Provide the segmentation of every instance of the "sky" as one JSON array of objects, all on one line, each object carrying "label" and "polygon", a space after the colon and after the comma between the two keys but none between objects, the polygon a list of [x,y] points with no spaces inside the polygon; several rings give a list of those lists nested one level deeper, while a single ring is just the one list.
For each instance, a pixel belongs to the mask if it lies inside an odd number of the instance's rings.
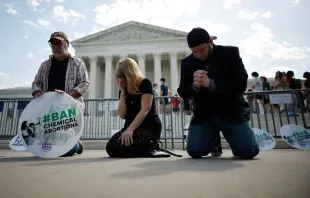
[{"label": "sky", "polygon": [[[0,41],[1,45],[0,52],[0,89],[30,86],[40,65],[51,53],[48,41],[50,34],[56,31],[65,31],[72,40],[130,21],[136,21],[188,32],[195,27],[204,27],[210,34],[218,36],[215,44],[238,46],[246,68],[249,74],[256,70],[260,75],[273,78],[277,70],[283,71],[294,70],[296,78],[302,78],[303,73],[310,70],[310,21],[310,0],[198,0],[73,0],[1,0],[0,8],[0,18],[1,32]],[[70,53],[74,54],[74,49],[70,46]]]}]

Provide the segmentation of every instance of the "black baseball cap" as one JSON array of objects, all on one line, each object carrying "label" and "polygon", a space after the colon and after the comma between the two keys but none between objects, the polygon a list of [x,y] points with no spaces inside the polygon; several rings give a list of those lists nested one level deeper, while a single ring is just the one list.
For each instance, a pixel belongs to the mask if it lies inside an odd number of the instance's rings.
[{"label": "black baseball cap", "polygon": [[194,28],[188,33],[187,38],[187,42],[189,47],[192,48],[197,46],[203,43],[209,43],[210,39],[210,35],[209,34],[205,29],[198,27],[196,28]]}]

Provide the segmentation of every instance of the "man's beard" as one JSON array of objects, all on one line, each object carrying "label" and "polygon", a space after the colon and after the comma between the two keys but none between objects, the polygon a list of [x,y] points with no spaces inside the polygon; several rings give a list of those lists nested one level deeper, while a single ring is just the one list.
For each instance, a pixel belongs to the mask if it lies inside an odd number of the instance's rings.
[{"label": "man's beard", "polygon": [[58,55],[59,56],[67,54],[67,50],[65,49],[56,49],[53,51],[54,55]]}]

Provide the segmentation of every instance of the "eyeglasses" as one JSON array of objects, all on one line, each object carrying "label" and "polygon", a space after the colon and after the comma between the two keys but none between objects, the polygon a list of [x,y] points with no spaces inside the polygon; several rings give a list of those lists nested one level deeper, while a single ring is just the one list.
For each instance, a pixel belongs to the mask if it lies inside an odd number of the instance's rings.
[{"label": "eyeglasses", "polygon": [[58,41],[54,40],[52,40],[49,42],[49,46],[51,47],[55,46],[62,45],[66,42],[64,41],[56,40]]}]

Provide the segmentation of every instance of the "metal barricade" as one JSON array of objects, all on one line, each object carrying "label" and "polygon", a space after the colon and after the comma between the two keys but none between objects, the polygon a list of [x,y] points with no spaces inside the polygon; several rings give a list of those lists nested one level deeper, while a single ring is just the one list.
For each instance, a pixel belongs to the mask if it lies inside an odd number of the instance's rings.
[{"label": "metal barricade", "polygon": [[258,92],[248,92],[244,94],[244,95],[250,106],[250,110],[251,126],[255,128],[263,129],[271,134],[275,137],[280,137],[280,129],[283,125],[290,124],[296,124],[308,129],[310,128],[310,115],[309,98],[308,93],[310,89],[302,89],[298,90],[277,90]]},{"label": "metal barricade", "polygon": [[117,113],[118,103],[119,99],[94,99],[92,100],[85,100],[84,126],[84,131],[81,139],[94,140],[106,140],[110,138],[113,133],[122,129],[125,120],[120,119]]},{"label": "metal barricade", "polygon": [[[250,110],[250,123],[253,128],[259,128],[267,131],[277,138],[280,134],[279,131],[282,126],[289,123],[300,125],[306,128],[310,129],[310,119],[309,94],[305,94],[301,95],[302,91],[306,93],[310,93],[310,90],[286,90],[282,91],[248,92],[244,94],[245,99],[249,102]],[[191,119],[192,113],[192,106],[190,100],[184,100],[179,97],[156,97],[155,100],[159,117],[162,123],[162,129],[161,138],[166,148],[174,149],[178,143],[178,148],[185,148],[185,136],[187,133],[187,127]],[[122,129],[125,121],[119,118],[117,111],[119,99],[92,99],[90,100],[85,100],[84,127],[84,131],[81,139],[88,140],[107,140],[116,132]],[[18,133],[18,124],[19,118],[23,110],[31,100],[30,98],[20,99],[0,99],[0,138],[3,139],[11,138]],[[300,115],[298,116],[290,116],[286,110],[290,108],[285,100],[289,100],[290,95],[299,101],[297,105],[293,104],[293,113]],[[265,104],[265,100],[258,100],[266,96],[269,96],[269,101],[276,101],[281,102],[279,98],[283,100],[279,107],[279,111],[275,111],[274,104]],[[259,107],[254,113],[253,105]]]},{"label": "metal barricade", "polygon": [[[156,97],[155,99],[159,116],[162,123],[162,128],[161,139],[163,140],[165,148],[170,147],[168,148],[174,149],[176,144],[182,144],[178,147],[185,149],[185,145],[184,136],[185,132],[184,128],[187,122],[189,122],[190,117],[185,115],[184,102],[183,98],[177,97]],[[167,146],[170,144],[172,146]]]},{"label": "metal barricade", "polygon": [[18,128],[17,130],[19,119],[20,117],[22,112],[31,100],[32,99],[26,98],[22,99],[1,99],[0,97],[0,137],[3,138],[7,138],[15,136],[17,134]]}]

